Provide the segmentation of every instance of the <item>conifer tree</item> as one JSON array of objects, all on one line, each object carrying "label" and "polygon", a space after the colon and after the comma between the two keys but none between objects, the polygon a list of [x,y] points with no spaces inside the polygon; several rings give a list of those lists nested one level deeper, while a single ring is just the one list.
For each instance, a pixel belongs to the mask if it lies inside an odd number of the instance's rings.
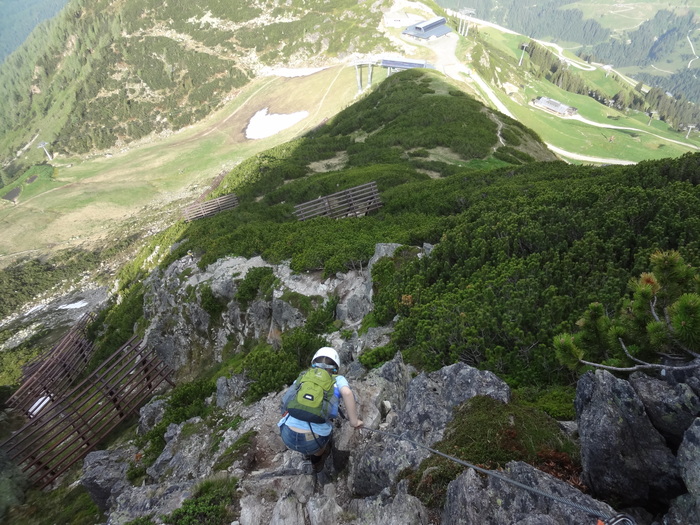
[{"label": "conifer tree", "polygon": [[576,334],[562,333],[553,338],[557,357],[560,362],[572,369],[588,366],[619,372],[660,369],[690,369],[700,367],[700,272],[685,262],[677,251],[657,252],[650,257],[652,271],[630,281],[631,296],[623,300],[622,308],[616,317],[610,317],[601,303],[592,303],[577,324],[581,328]]}]

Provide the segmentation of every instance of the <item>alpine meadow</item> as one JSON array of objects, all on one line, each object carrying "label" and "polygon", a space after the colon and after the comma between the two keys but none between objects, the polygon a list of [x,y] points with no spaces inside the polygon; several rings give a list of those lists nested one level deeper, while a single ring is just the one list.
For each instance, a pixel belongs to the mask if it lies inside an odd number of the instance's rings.
[{"label": "alpine meadow", "polygon": [[[56,16],[40,23],[14,52],[1,38],[0,93],[0,429],[0,516],[10,524],[424,523],[515,523],[547,517],[547,523],[579,523],[583,514],[616,524],[689,523],[700,502],[692,461],[700,422],[700,117],[694,55],[700,44],[699,5],[670,6],[640,1],[646,20],[623,25],[617,2],[478,0],[472,3],[394,0],[263,0],[249,1],[70,0]],[[282,394],[307,368],[316,351],[330,347],[342,359],[341,374],[351,382],[362,429],[353,429],[342,413],[334,423],[332,457],[311,476],[279,439],[277,420]],[[526,501],[489,478],[494,472],[581,506],[568,514],[541,494]],[[630,439],[654,432],[654,467],[643,473],[617,464],[627,446],[642,464],[652,453]],[[587,420],[595,389],[610,386],[607,435]],[[404,32],[429,21],[447,30],[428,40]],[[654,412],[644,381],[663,383],[663,407]],[[652,421],[646,426],[616,422],[625,408]],[[592,457],[593,440],[616,460]],[[59,359],[54,378],[36,379]],[[642,400],[613,397],[635,388]],[[353,197],[358,188],[373,188],[371,197]],[[652,72],[665,61],[669,73]]]}]

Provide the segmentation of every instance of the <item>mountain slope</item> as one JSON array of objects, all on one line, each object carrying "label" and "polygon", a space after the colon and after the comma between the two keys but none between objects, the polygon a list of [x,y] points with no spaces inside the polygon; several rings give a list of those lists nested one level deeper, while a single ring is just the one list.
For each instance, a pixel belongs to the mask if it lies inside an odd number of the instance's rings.
[{"label": "mountain slope", "polygon": [[590,57],[595,61],[615,65],[616,69],[656,87],[663,87],[677,96],[683,95],[696,104],[700,104],[700,83],[689,81],[688,75],[697,77],[699,66],[697,51],[700,46],[700,32],[698,28],[700,7],[684,3],[660,3],[652,1],[624,4],[610,0],[572,2],[568,0],[525,1],[515,0],[473,0],[466,6],[459,0],[440,0],[440,5],[446,8],[475,12],[476,17],[508,28],[531,38],[550,40],[576,52],[579,56]]},{"label": "mountain slope", "polygon": [[331,4],[319,1],[290,4],[282,8],[272,1],[241,3],[210,0],[203,4],[130,0],[125,2],[72,0],[59,16],[33,35],[26,44],[9,58],[0,71],[0,152],[6,165],[18,144],[28,144],[39,132],[41,140],[51,144],[51,149],[63,153],[81,153],[127,143],[151,133],[179,129],[196,121],[218,108],[265,65],[325,65],[339,57],[390,48],[390,44],[378,31],[381,2],[373,10],[346,0],[336,0]]}]

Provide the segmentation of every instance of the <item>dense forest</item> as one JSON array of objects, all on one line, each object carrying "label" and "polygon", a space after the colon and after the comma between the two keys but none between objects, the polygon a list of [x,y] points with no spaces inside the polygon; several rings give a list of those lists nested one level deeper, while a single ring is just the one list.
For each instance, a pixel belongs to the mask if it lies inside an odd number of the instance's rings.
[{"label": "dense forest", "polygon": [[613,64],[618,67],[631,66],[647,66],[653,63],[667,58],[678,44],[686,39],[686,35],[696,25],[693,13],[682,16],[678,16],[667,10],[659,10],[653,18],[643,23],[635,30],[628,33],[625,38],[596,45],[590,50],[592,57],[595,61]]},{"label": "dense forest", "polygon": [[[220,192],[236,191],[242,202],[237,209],[189,224],[179,224],[159,235],[120,273],[121,300],[101,318],[110,321],[99,342],[105,352],[122,343],[142,316],[144,264],[156,246],[178,243],[159,263],[162,268],[191,252],[203,267],[224,256],[261,256],[270,263],[289,260],[294,271],[322,271],[325,276],[366,265],[377,242],[398,242],[407,247],[374,267],[375,309],[364,324],[384,325],[398,318],[391,344],[367,352],[362,359],[371,367],[402,351],[407,361],[431,370],[458,360],[496,372],[513,386],[543,389],[565,387],[575,382],[576,375],[558,362],[551,343],[557,333],[571,330],[590,303],[599,301],[608,313],[618,311],[630,278],[649,269],[649,256],[657,250],[678,250],[689,265],[700,264],[700,220],[695,212],[700,204],[700,154],[624,167],[584,167],[508,156],[509,161],[483,155],[499,141],[488,126],[465,132],[471,148],[458,153],[459,163],[434,160],[432,152],[449,148],[456,153],[461,144],[451,144],[440,123],[470,111],[478,118],[480,104],[447,88],[437,75],[413,70],[395,75],[360,103],[347,108],[325,126],[300,139],[260,154],[228,173]],[[375,215],[346,220],[316,219],[298,223],[293,214],[294,204],[372,180],[377,182],[384,205]],[[312,174],[304,166],[344,152],[350,156],[347,165],[338,171]],[[537,136],[506,119],[511,154],[528,141],[536,145]],[[434,119],[426,123],[400,118],[406,103],[416,107],[431,102]],[[260,276],[248,296],[268,292],[271,281]],[[270,361],[276,354],[264,345],[256,347],[271,368],[284,365]],[[428,257],[415,258],[424,243],[436,245]]]},{"label": "dense forest", "polygon": [[526,0],[470,0],[466,2],[459,0],[441,0],[437,2],[442,6],[459,11],[463,8],[475,9],[477,18],[493,22],[532,38],[560,40],[568,42],[577,42],[582,44],[591,45],[606,41],[610,38],[611,32],[592,19],[584,19],[581,10],[563,7],[573,3],[569,0],[550,0],[546,1]]},{"label": "dense forest", "polygon": [[6,57],[22,44],[34,28],[40,23],[55,16],[68,0],[4,0],[0,5],[0,64],[4,61]]},{"label": "dense forest", "polygon": [[676,73],[666,76],[653,75],[648,73],[636,73],[635,78],[642,82],[659,88],[666,92],[671,93],[674,98],[679,97],[683,97],[697,105],[700,105],[700,64],[691,70],[687,68]]}]

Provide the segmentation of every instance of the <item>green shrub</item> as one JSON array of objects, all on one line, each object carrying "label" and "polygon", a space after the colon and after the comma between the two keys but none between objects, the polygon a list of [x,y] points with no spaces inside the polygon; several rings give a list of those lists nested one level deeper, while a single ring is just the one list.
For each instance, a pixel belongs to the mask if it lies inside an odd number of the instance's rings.
[{"label": "green shrub", "polygon": [[140,517],[135,519],[127,522],[126,523],[125,525],[156,525],[156,524],[152,519],[153,515],[148,515],[150,516]]},{"label": "green shrub", "polygon": [[575,386],[553,386],[545,388],[529,386],[514,390],[514,395],[525,405],[530,406],[544,411],[551,417],[559,421],[570,421],[575,420],[575,415],[574,402],[576,395],[576,390]]},{"label": "green shrub", "polygon": [[[134,328],[139,321],[143,321],[144,295],[145,291],[143,286],[139,281],[121,292],[121,302],[114,301],[110,307],[102,310],[88,328],[89,336],[95,340],[97,348],[88,366],[89,371],[96,369],[134,335]],[[104,329],[103,333],[99,332]]]},{"label": "green shrub", "polygon": [[244,279],[239,282],[235,298],[241,303],[242,308],[259,296],[267,297],[271,292],[275,281],[275,279],[272,267],[256,267],[248,270]]},{"label": "green shrub", "polygon": [[74,525],[91,525],[104,522],[105,518],[86,490],[81,484],[76,486],[64,486],[48,491],[41,491],[32,489],[27,493],[25,502],[21,505],[10,508],[8,513],[5,517],[8,523],[15,525],[53,525],[57,524]]},{"label": "green shrub", "polygon": [[296,366],[297,371],[310,365],[312,357],[319,348],[329,345],[328,341],[323,337],[310,331],[307,327],[298,327],[283,333],[282,340],[281,351],[293,358]]},{"label": "green shrub", "polygon": [[212,322],[216,324],[221,321],[221,315],[226,310],[227,304],[226,299],[215,295],[210,285],[206,284],[200,288],[201,300],[201,306],[209,315]]},{"label": "green shrub", "polygon": [[389,345],[368,349],[359,356],[359,360],[364,367],[371,368],[377,368],[394,357],[397,351],[393,345],[389,344]]},{"label": "green shrub", "polygon": [[168,426],[173,423],[178,424],[194,417],[205,417],[212,411],[212,406],[205,403],[206,399],[214,393],[216,386],[211,380],[201,379],[192,382],[180,384],[173,389],[169,396],[162,420],[139,440],[139,444],[144,447],[143,465],[134,465],[132,475],[135,480],[140,476],[142,467],[146,468],[153,464],[165,447],[164,435]]},{"label": "green shrub", "polygon": [[233,521],[238,513],[234,510],[239,506],[237,493],[238,481],[235,477],[230,479],[206,481],[199,485],[192,498],[185,501],[180,508],[174,511],[164,519],[164,523],[171,525],[227,525]]},{"label": "green shrub", "polygon": [[320,306],[309,313],[305,326],[306,330],[314,334],[318,334],[326,332],[332,329],[332,325],[335,319],[335,312],[339,301],[339,297],[331,297],[326,303]]},{"label": "green shrub", "polygon": [[246,394],[246,401],[251,403],[260,399],[269,392],[278,391],[285,385],[291,384],[298,375],[299,368],[296,356],[289,351],[283,349],[278,351],[268,345],[264,344],[256,347],[246,356],[243,362],[243,370],[249,378],[254,380]]}]

